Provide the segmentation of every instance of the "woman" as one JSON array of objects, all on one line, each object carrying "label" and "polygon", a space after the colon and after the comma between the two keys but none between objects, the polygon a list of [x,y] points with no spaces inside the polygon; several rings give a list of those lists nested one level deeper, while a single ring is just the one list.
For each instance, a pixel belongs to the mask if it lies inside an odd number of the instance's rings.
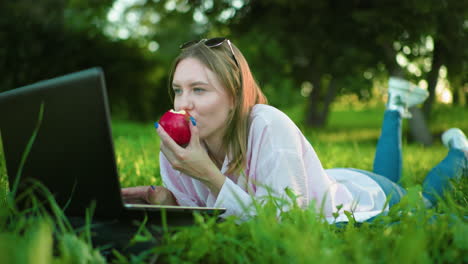
[{"label": "woman", "polygon": [[[389,100],[375,158],[374,173],[353,169],[324,169],[313,148],[293,122],[282,112],[268,105],[265,97],[256,82],[243,55],[227,38],[214,38],[181,45],[181,54],[175,59],[170,78],[174,99],[175,111],[186,110],[191,116],[191,140],[185,148],[179,146],[167,135],[162,127],[155,124],[161,140],[160,167],[164,187],[160,186],[126,188],[121,191],[125,201],[172,205],[218,207],[227,208],[223,216],[236,215],[245,220],[254,215],[253,199],[261,202],[272,196],[288,200],[287,189],[294,191],[298,206],[306,207],[314,201],[316,208],[322,209],[328,220],[334,220],[332,214],[340,204],[343,210],[353,211],[357,221],[363,221],[383,212],[388,197],[390,206],[398,202],[405,190],[397,184],[401,174],[401,117],[408,117],[406,108],[420,103],[427,98],[427,92],[400,79],[390,79]],[[452,147],[447,157],[430,172],[424,183],[424,196],[428,204],[436,203],[436,196],[441,196],[449,183],[449,179],[459,178],[466,174],[468,166],[468,142],[461,130],[451,130],[446,135],[446,144]],[[336,221],[346,221],[346,216],[340,215]]]}]

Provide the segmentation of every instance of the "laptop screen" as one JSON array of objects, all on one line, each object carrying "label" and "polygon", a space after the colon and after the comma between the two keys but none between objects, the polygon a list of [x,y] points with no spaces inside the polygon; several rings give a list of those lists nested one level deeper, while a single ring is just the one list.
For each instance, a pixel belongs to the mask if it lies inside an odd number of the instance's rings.
[{"label": "laptop screen", "polygon": [[118,215],[122,209],[119,184],[109,119],[110,115],[103,72],[100,68],[94,68],[7,91],[0,94],[0,129],[10,189],[15,188],[15,182],[18,182],[17,198],[22,198],[21,206],[28,207],[32,202],[25,193],[34,193],[41,201],[47,197],[39,185],[45,186],[68,215],[83,215],[86,208],[94,201],[96,202],[96,213],[107,216]]}]

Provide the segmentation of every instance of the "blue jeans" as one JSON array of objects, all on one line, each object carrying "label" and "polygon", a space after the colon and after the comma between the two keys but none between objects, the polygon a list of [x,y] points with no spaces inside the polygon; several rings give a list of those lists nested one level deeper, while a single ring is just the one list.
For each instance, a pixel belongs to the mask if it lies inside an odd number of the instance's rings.
[{"label": "blue jeans", "polygon": [[[367,175],[377,182],[383,190],[387,197],[390,197],[389,205],[390,207],[399,202],[406,192],[398,183],[401,177],[402,171],[402,158],[401,125],[402,121],[399,111],[385,110],[381,134],[377,146],[374,161],[373,172],[353,169]],[[457,179],[468,173],[468,159],[463,151],[456,149],[450,149],[446,157],[431,170],[426,177],[423,184],[423,197],[433,205],[437,203],[437,197],[442,197],[444,191],[450,189],[450,179]]]}]

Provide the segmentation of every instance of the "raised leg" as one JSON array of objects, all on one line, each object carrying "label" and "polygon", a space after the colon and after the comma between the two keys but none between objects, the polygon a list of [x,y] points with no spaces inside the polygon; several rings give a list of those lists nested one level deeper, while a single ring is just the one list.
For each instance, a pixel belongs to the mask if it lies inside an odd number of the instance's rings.
[{"label": "raised leg", "polygon": [[383,176],[396,183],[400,180],[402,171],[401,134],[401,120],[400,113],[395,110],[386,110],[384,114],[384,118],[380,137],[378,141],[373,166],[373,172]]},{"label": "raised leg", "polygon": [[381,134],[378,141],[373,167],[373,172],[383,176],[396,183],[400,180],[402,172],[402,161],[401,126],[402,118],[411,118],[411,114],[408,112],[408,108],[421,103],[428,97],[428,92],[421,88],[403,79],[392,77],[389,80],[387,109],[385,110]]}]

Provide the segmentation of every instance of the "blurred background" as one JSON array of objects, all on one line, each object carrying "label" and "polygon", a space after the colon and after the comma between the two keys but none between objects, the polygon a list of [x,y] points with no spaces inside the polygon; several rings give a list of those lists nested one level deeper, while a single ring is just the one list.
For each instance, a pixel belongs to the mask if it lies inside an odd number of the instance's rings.
[{"label": "blurred background", "polygon": [[443,104],[466,108],[468,96],[468,1],[452,0],[434,0],[382,1],[362,0],[335,1],[325,0],[218,0],[5,0],[0,2],[0,92],[41,80],[100,65],[105,71],[112,113],[115,118],[144,122],[157,120],[161,113],[172,107],[168,92],[168,72],[172,61],[178,53],[180,44],[190,40],[216,36],[227,36],[243,51],[257,79],[273,105],[280,108],[299,106],[302,112],[301,123],[310,127],[325,127],[332,106],[355,107],[362,105],[383,104],[388,77],[392,75],[406,78],[428,90],[431,94],[422,109],[425,119],[430,120],[434,105]]}]

